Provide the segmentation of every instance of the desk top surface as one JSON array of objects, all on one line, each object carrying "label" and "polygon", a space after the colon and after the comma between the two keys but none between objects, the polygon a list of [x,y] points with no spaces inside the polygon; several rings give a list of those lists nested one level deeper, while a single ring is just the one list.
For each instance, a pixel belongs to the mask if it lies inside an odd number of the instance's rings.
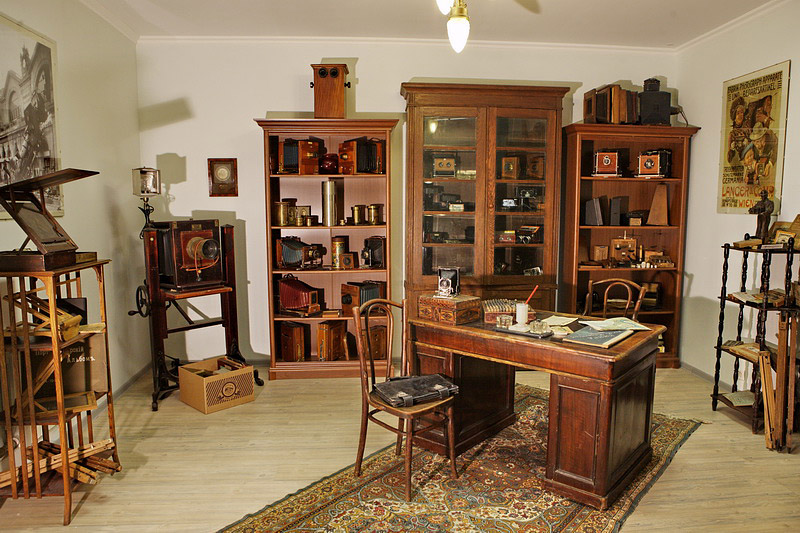
[{"label": "desk top surface", "polygon": [[[457,326],[416,318],[409,320],[411,341],[426,344],[434,347],[456,351],[467,355],[522,367],[559,373],[565,373],[600,379],[612,379],[630,369],[657,349],[658,336],[667,329],[661,325],[649,325],[650,331],[638,331],[607,349],[566,342],[552,337],[541,339],[496,330],[493,324],[487,324],[479,321]],[[537,311],[537,319],[555,313]],[[559,316],[573,316],[558,312]]]}]

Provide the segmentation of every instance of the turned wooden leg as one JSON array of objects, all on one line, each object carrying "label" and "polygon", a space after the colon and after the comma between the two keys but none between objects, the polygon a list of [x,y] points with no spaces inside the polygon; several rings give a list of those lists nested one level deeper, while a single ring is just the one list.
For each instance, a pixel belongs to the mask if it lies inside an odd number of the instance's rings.
[{"label": "turned wooden leg", "polygon": [[408,420],[406,427],[406,438],[405,461],[405,497],[406,501],[411,501],[411,466],[412,458],[413,436],[413,420]]},{"label": "turned wooden leg", "polygon": [[366,440],[368,420],[368,406],[365,402],[362,406],[362,411],[360,432],[357,456],[355,468],[355,475],[360,477],[362,463]]},{"label": "turned wooden leg", "polygon": [[400,456],[402,451],[402,442],[404,430],[404,419],[400,418],[398,421],[398,432],[396,442],[396,448],[395,452],[396,456]]},{"label": "turned wooden leg", "polygon": [[451,473],[452,479],[457,479],[458,476],[456,464],[455,443],[454,416],[454,408],[452,402],[447,409],[447,423],[445,427],[445,430],[447,434],[448,448],[448,452],[451,464]]}]

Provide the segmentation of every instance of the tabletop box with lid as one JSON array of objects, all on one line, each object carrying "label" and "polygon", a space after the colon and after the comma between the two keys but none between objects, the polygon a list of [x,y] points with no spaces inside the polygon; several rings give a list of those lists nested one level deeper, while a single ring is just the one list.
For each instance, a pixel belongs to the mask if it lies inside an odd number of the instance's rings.
[{"label": "tabletop box with lid", "polygon": [[462,295],[451,297],[439,297],[435,295],[420,295],[418,302],[418,313],[421,318],[454,325],[464,324],[480,320],[481,316],[481,300],[478,296]]}]

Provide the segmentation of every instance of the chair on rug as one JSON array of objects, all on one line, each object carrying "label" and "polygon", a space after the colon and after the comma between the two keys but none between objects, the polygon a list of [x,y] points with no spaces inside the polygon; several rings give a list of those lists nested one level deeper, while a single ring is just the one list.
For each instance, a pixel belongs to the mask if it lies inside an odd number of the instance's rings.
[{"label": "chair on rug", "polygon": [[[411,501],[411,476],[412,444],[416,436],[441,426],[448,446],[448,454],[451,465],[451,475],[454,480],[458,477],[455,460],[455,438],[453,426],[453,407],[454,397],[417,404],[407,407],[394,407],[382,399],[374,390],[374,386],[377,382],[373,355],[376,347],[372,345],[372,336],[366,333],[370,331],[370,321],[387,324],[385,353],[387,361],[387,369],[383,381],[387,380],[391,375],[392,345],[394,326],[393,308],[399,309],[402,317],[400,375],[404,376],[408,375],[409,367],[406,350],[407,342],[407,332],[406,299],[399,303],[384,299],[373,299],[361,307],[354,307],[355,332],[360,370],[360,380],[362,395],[362,410],[360,432],[355,471],[356,476],[360,476],[366,440],[368,421],[373,422],[397,435],[397,440],[395,453],[399,456],[402,448],[402,437],[406,436],[405,459],[405,500]],[[381,412],[398,417],[398,428],[393,427],[375,416]]]},{"label": "chair on rug", "polygon": [[[609,293],[616,287],[622,287],[627,297],[625,301],[625,305],[623,310],[621,303],[622,299],[617,299],[614,303],[612,311],[617,311],[622,310],[622,316],[628,316],[629,310],[633,304],[631,319],[636,321],[646,292],[645,287],[627,279],[615,278],[600,280],[589,280],[585,306],[583,316],[591,316],[593,311],[594,291],[605,286],[603,293],[602,304],[602,317],[606,318],[609,312]],[[620,294],[623,291],[615,291]]]}]

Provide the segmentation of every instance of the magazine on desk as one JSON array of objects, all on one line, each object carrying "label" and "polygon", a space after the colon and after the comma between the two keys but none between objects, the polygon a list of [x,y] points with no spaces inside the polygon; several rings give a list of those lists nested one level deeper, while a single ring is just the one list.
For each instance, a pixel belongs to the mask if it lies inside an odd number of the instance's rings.
[{"label": "magazine on desk", "polygon": [[585,327],[568,335],[563,340],[568,342],[604,348],[608,348],[633,334],[634,330],[623,330],[599,331],[589,327]]}]

